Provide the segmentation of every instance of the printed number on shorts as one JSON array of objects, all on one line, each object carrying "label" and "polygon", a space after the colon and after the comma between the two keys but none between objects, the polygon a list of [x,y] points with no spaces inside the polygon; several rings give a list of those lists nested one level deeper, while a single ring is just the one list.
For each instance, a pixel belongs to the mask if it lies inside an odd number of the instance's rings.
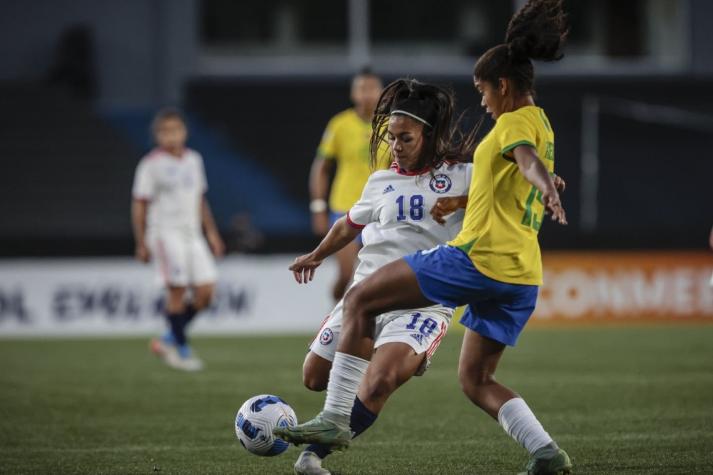
[{"label": "printed number on shorts", "polygon": [[[409,207],[408,213],[413,221],[419,221],[423,219],[424,213],[424,197],[421,195],[412,195],[408,203]],[[397,220],[402,221],[407,219],[405,207],[406,207],[405,201],[406,197],[403,194],[396,199],[398,206],[398,211]]]},{"label": "printed number on shorts", "polygon": [[[437,327],[438,325],[437,321],[429,317],[423,320],[418,331],[425,336],[430,336]],[[406,325],[406,329],[410,330],[414,330],[418,325],[419,321],[422,317],[421,313],[417,312],[412,314],[412,319],[410,323]]]}]

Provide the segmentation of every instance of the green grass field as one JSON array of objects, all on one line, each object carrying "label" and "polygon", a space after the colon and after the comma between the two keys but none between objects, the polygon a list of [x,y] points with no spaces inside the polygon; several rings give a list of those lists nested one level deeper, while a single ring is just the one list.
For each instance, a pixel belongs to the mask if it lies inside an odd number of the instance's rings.
[{"label": "green grass field", "polygon": [[[102,340],[0,341],[0,473],[181,473],[288,474],[299,450],[293,448],[278,458],[261,458],[247,453],[234,438],[233,415],[244,400],[259,393],[276,393],[291,403],[301,420],[313,416],[321,406],[323,395],[309,392],[301,386],[301,365],[308,339],[304,337],[207,338],[196,340],[195,345],[208,364],[206,372],[185,375],[166,368],[148,353],[145,339]],[[577,473],[713,473],[713,326],[653,327],[586,329],[529,329],[516,349],[507,351],[498,374],[500,380],[522,393],[548,430],[572,456]],[[479,474],[516,473],[527,460],[526,454],[494,422],[469,404],[458,388],[456,366],[461,335],[455,330],[446,339],[427,374],[408,383],[393,397],[373,428],[355,442],[347,452],[330,457],[325,465],[336,474]]]}]

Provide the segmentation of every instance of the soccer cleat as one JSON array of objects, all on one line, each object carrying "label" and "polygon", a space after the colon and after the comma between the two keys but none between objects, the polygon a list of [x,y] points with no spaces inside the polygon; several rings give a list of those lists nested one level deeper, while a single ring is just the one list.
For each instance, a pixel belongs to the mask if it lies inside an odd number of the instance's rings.
[{"label": "soccer cleat", "polygon": [[568,455],[564,450],[558,449],[557,453],[552,457],[548,458],[538,458],[532,457],[526,466],[526,472],[521,472],[525,475],[570,475],[572,472],[572,464]]},{"label": "soccer cleat", "polygon": [[170,351],[172,347],[159,338],[152,338],[149,347],[151,352],[155,355],[159,357],[164,358],[166,354]]},{"label": "soccer cleat", "polygon": [[273,430],[273,434],[282,439],[297,445],[304,443],[310,443],[327,445],[334,450],[343,450],[348,448],[351,438],[351,431],[348,424],[348,418],[345,423],[340,423],[340,416],[328,413],[323,411],[310,421],[290,427],[277,427]]},{"label": "soccer cleat", "polygon": [[297,475],[331,475],[331,472],[321,466],[322,460],[320,457],[313,452],[309,451],[302,451],[294,466],[294,473]]},{"label": "soccer cleat", "polygon": [[202,360],[193,355],[186,357],[181,357],[175,348],[171,347],[163,356],[163,361],[170,367],[182,371],[193,372],[202,370],[204,366]]}]

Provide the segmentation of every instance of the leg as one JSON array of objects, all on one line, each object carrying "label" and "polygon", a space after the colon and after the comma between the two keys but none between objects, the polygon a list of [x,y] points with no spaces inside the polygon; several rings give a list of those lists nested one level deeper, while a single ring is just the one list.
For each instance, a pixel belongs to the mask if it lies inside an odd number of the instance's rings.
[{"label": "leg", "polygon": [[528,473],[569,473],[571,463],[566,453],[561,450],[545,430],[522,398],[508,388],[495,381],[494,374],[505,348],[504,344],[485,337],[469,329],[466,329],[459,362],[459,378],[463,390],[470,400],[499,422],[506,432],[526,449],[532,457],[528,465]]},{"label": "leg", "polygon": [[167,289],[165,305],[165,314],[170,330],[170,335],[172,339],[171,343],[179,347],[186,344],[186,338],[184,329],[185,323],[185,318],[184,314],[186,309],[184,299],[187,290],[185,286],[171,286]]},{"label": "leg", "polygon": [[344,319],[342,331],[337,351],[357,356],[366,360],[370,359],[373,349],[374,317],[386,312],[405,308],[417,308],[429,306],[435,304],[423,295],[414,272],[404,259],[399,259],[381,268],[349,291],[344,300]]},{"label": "leg", "polygon": [[332,362],[318,355],[312,351],[310,351],[305,358],[303,365],[303,383],[308,390],[320,392],[326,389],[330,370],[332,366]]},{"label": "leg", "polygon": [[193,288],[193,300],[192,304],[195,312],[199,312],[209,307],[212,303],[214,297],[215,291],[215,284],[213,283],[198,285]]},{"label": "leg", "polygon": [[354,267],[360,247],[356,241],[353,241],[335,254],[337,260],[339,273],[337,279],[334,284],[332,290],[332,294],[335,301],[340,301],[343,297],[347,287],[353,276]]},{"label": "leg", "polygon": [[426,357],[426,353],[416,354],[410,346],[404,343],[386,343],[375,352],[359,391],[359,398],[365,407],[375,415],[380,413],[389,397],[402,385],[414,376]]},{"label": "leg", "polygon": [[494,375],[498,363],[505,349],[505,345],[494,340],[486,338],[471,330],[466,329],[461,351],[459,363],[459,379],[463,391],[470,400],[496,420],[498,412],[504,403],[517,396],[514,392],[496,382]]},{"label": "leg", "polygon": [[[350,426],[353,437],[356,437],[372,426],[389,396],[416,373],[426,357],[426,353],[416,354],[412,347],[404,343],[388,343],[381,346],[375,353],[370,363],[366,377],[354,402],[351,415]],[[322,468],[322,460],[330,454],[331,450],[329,446],[320,444],[312,444],[307,447],[295,464],[295,473],[319,473]],[[310,369],[321,363],[317,359],[330,363],[319,357],[311,358],[312,352],[305,360],[305,369],[310,359]]]}]

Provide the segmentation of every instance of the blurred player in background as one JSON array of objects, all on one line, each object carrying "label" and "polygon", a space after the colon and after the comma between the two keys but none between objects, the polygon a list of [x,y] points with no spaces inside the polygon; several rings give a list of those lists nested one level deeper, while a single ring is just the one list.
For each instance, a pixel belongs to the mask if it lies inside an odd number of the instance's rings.
[{"label": "blurred player in background", "polygon": [[475,86],[482,97],[481,104],[497,123],[475,150],[473,173],[462,230],[455,239],[444,245],[412,254],[383,266],[353,287],[345,297],[340,342],[332,363],[324,408],[316,419],[274,431],[291,442],[317,442],[335,447],[347,447],[353,437],[350,425],[353,403],[373,358],[375,322],[383,313],[436,304],[452,307],[469,304],[460,322],[466,327],[459,363],[459,377],[462,390],[473,403],[499,422],[505,431],[530,453],[526,471],[532,475],[562,475],[571,473],[572,464],[568,456],[545,430],[522,397],[496,380],[494,374],[506,346],[514,346],[535,308],[539,287],[542,283],[542,267],[538,236],[546,209],[559,224],[566,224],[566,217],[552,175],[554,168],[554,133],[544,111],[534,104],[534,60],[559,60],[567,31],[561,0],[529,0],[512,18],[507,29],[505,42],[486,51],[476,62],[473,77]]},{"label": "blurred player in background", "polygon": [[[291,268],[298,283],[308,283],[323,260],[353,242],[356,236],[362,233],[363,244],[354,278],[356,284],[379,268],[418,249],[429,248],[452,239],[460,230],[464,213],[460,211],[446,215],[428,215],[438,201],[451,200],[465,208],[473,164],[459,163],[470,158],[474,143],[473,134],[459,141],[439,141],[439,136],[454,136],[459,127],[453,117],[454,99],[450,92],[432,85],[400,79],[386,87],[376,109],[377,130],[388,129],[388,140],[394,161],[391,169],[377,171],[370,176],[359,199],[344,217],[338,219],[315,250],[297,258]],[[365,379],[353,404],[351,427],[353,436],[359,435],[371,426],[393,392],[415,375],[422,375],[446,332],[455,309],[439,305],[379,315],[374,331],[375,349]],[[341,299],[323,323],[310,347],[303,366],[303,380],[306,387],[317,392],[325,389],[341,332],[343,301]],[[320,465],[331,450],[328,446],[313,444],[304,450],[293,468],[297,475],[325,475],[330,473]],[[380,147],[373,147],[375,160]]]},{"label": "blurred player in background", "polygon": [[[352,78],[351,91],[351,99],[354,106],[336,115],[328,122],[311,169],[309,184],[311,201],[312,225],[314,233],[319,236],[325,236],[330,227],[351,208],[360,197],[363,187],[372,171],[370,164],[369,151],[372,117],[382,89],[382,83],[379,77],[366,68]],[[355,261],[360,247],[359,241],[356,239],[336,253],[339,272],[337,279],[332,288],[332,295],[335,300],[341,299],[353,274]],[[385,147],[376,164],[376,169],[386,169],[390,164],[387,151]],[[330,187],[329,180],[336,165],[336,171],[327,203],[327,194]]]},{"label": "blurred player in background", "polygon": [[164,311],[169,330],[160,338],[152,340],[150,348],[170,366],[180,370],[193,371],[202,369],[204,363],[191,351],[186,334],[187,327],[196,314],[210,305],[214,295],[216,277],[216,268],[213,256],[220,257],[224,252],[224,245],[216,226],[205,195],[207,184],[202,157],[196,151],[186,148],[187,130],[185,121],[178,111],[165,108],[154,117],[152,130],[157,147],[141,160],[137,168],[133,188],[132,221],[136,247],[136,258],[142,262],[154,261],[166,290]]}]

